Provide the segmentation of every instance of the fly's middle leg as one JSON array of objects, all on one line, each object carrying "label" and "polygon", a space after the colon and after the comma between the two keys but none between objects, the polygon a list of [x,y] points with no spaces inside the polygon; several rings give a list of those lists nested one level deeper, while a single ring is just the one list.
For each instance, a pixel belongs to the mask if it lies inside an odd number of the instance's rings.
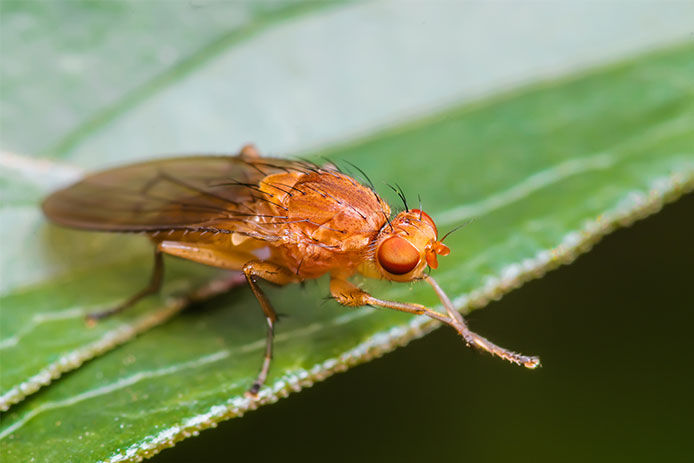
[{"label": "fly's middle leg", "polygon": [[248,396],[255,397],[267,378],[273,354],[273,348],[274,326],[278,318],[276,313],[267,297],[257,283],[257,277],[279,285],[283,285],[297,281],[297,276],[288,270],[275,264],[258,261],[251,261],[244,265],[242,270],[250,287],[257,299],[265,316],[267,324],[266,345],[263,362],[259,373],[256,379],[247,393]]}]

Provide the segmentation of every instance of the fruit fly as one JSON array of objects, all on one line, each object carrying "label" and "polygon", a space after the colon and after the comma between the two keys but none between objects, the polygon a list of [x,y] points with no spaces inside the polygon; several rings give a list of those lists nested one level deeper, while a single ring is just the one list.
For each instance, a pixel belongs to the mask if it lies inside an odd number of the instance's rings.
[{"label": "fruit fly", "polygon": [[[260,372],[247,394],[255,396],[267,378],[273,351],[273,334],[278,316],[258,283],[259,278],[281,286],[330,274],[330,295],[341,305],[353,307],[366,305],[427,316],[453,327],[469,345],[530,369],[540,366],[539,359],[505,350],[471,331],[444,291],[425,270],[438,268],[437,256],[447,256],[450,250],[439,238],[435,221],[421,209],[408,209],[405,201],[405,210],[391,218],[391,207],[369,186],[363,185],[331,163],[321,166],[305,161],[261,157],[252,145],[247,145],[235,156],[205,156],[162,159],[119,167],[90,175],[73,185],[52,194],[43,203],[44,215],[57,224],[78,229],[109,232],[139,232],[148,235],[154,245],[154,265],[149,285],[115,308],[87,315],[92,321],[116,314],[160,289],[163,272],[163,253],[212,266],[241,272],[258,301],[267,322],[266,347]],[[434,289],[445,310],[445,314],[418,304],[378,299],[349,281],[354,273],[398,282],[425,281]]]}]

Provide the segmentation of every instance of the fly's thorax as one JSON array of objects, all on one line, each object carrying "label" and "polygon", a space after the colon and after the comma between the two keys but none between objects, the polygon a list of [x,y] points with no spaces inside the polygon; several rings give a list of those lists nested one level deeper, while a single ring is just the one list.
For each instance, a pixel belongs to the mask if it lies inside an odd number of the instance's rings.
[{"label": "fly's thorax", "polygon": [[273,259],[302,278],[314,278],[329,272],[353,273],[358,265],[366,259],[372,244],[390,213],[390,208],[376,193],[345,174],[331,169],[314,168],[308,171],[279,173],[265,177],[258,184],[257,200],[253,208],[266,211],[259,219],[265,226],[272,224],[279,239],[269,244],[273,249]]},{"label": "fly's thorax", "polygon": [[337,171],[324,169],[318,169],[305,173],[278,174],[268,177],[261,182],[261,189],[274,195],[269,199],[278,204],[278,209],[283,215],[284,227],[290,234],[290,241],[327,247],[343,252],[362,250],[368,246],[386,221],[386,217],[391,213],[389,207],[375,192],[348,176]]},{"label": "fly's thorax", "polygon": [[448,255],[450,249],[438,240],[438,234],[436,226],[431,217],[422,211],[416,209],[401,212],[388,224],[384,226],[375,240],[373,257],[371,261],[371,268],[364,266],[360,267],[360,272],[368,276],[373,272],[373,266],[377,269],[380,277],[395,281],[409,281],[420,278],[428,264],[431,268],[438,268],[437,255]]}]

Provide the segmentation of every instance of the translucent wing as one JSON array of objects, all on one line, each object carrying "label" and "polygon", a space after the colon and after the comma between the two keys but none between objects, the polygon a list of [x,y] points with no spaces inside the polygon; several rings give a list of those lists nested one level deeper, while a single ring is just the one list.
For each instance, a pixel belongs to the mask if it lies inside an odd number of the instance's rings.
[{"label": "translucent wing", "polygon": [[195,156],[148,161],[111,169],[93,174],[76,183],[49,196],[43,203],[43,211],[50,220],[65,226],[87,230],[123,232],[152,232],[162,230],[214,230],[224,232],[234,231],[255,217],[255,211],[248,205],[258,198],[257,185],[264,176],[279,172],[306,171],[314,167],[304,162],[279,159],[238,156]]}]

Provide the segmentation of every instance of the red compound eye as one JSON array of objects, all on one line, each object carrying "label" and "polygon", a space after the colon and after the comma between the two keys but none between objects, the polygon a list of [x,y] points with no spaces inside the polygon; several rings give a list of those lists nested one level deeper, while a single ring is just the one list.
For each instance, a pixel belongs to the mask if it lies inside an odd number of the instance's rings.
[{"label": "red compound eye", "polygon": [[411,212],[417,214],[420,219],[421,220],[431,225],[435,232],[436,236],[438,236],[438,233],[437,228],[432,218],[426,213],[418,209],[412,209]]},{"label": "red compound eye", "polygon": [[394,236],[385,240],[378,249],[377,258],[378,262],[383,269],[392,274],[399,275],[405,274],[413,270],[419,262],[420,258],[420,252],[407,240],[400,236]]}]

